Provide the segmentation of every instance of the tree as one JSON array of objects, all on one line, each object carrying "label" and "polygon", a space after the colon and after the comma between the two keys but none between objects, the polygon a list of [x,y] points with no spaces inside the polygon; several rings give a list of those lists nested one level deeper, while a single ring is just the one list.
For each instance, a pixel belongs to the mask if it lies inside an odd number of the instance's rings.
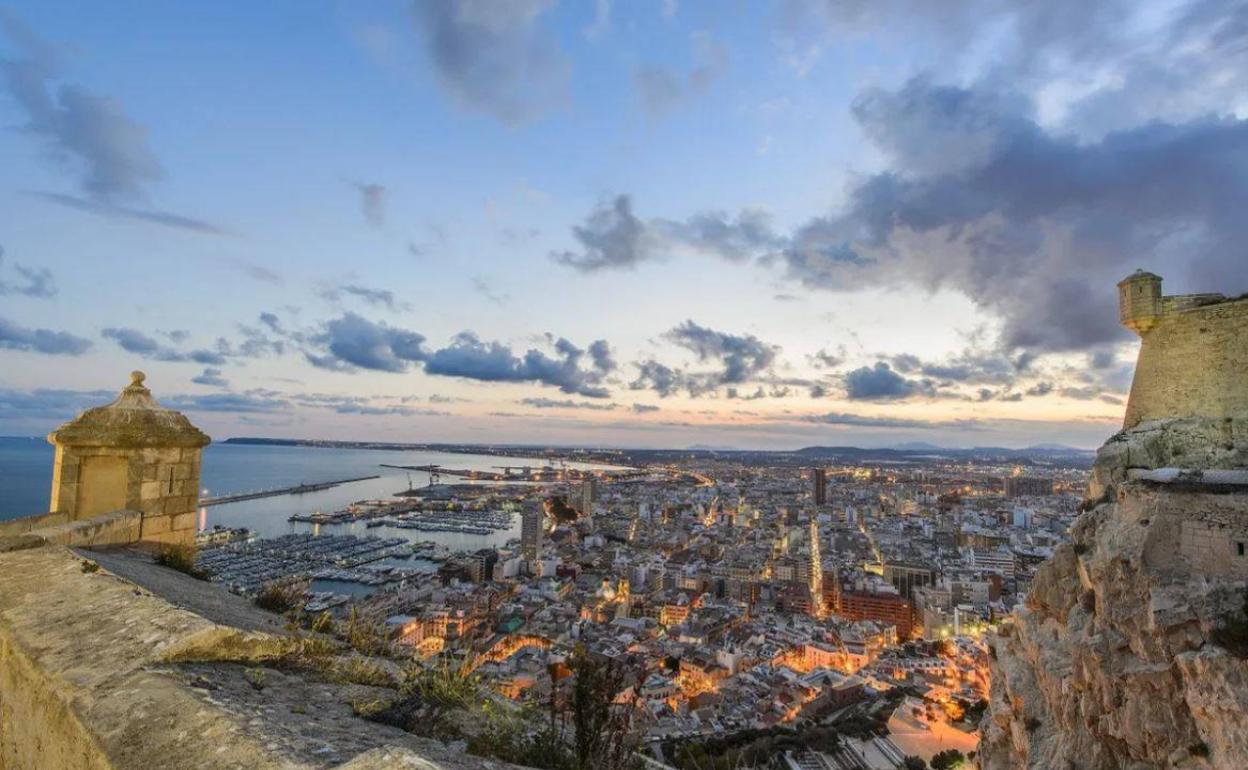
[{"label": "tree", "polygon": [[927,770],[928,766],[926,762],[920,757],[911,755],[904,758],[903,763],[904,770]]},{"label": "tree", "polygon": [[612,662],[595,660],[583,647],[578,646],[568,664],[574,675],[571,699],[572,720],[575,733],[575,753],[579,770],[621,770],[635,766],[636,740],[631,728],[631,721],[628,711],[614,703],[616,695],[624,689],[625,675],[623,667]]},{"label": "tree", "polygon": [[965,757],[961,752],[955,749],[950,749],[938,753],[931,759],[931,768],[934,770],[954,770],[961,768],[965,765]]}]

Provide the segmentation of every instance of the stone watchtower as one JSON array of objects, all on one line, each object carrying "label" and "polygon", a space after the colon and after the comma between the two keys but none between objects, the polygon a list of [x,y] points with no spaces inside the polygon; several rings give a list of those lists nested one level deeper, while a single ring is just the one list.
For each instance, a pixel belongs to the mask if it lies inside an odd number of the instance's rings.
[{"label": "stone watchtower", "polygon": [[1119,318],[1123,325],[1142,335],[1153,327],[1162,313],[1162,278],[1156,274],[1137,269],[1133,274],[1118,283],[1119,295]]},{"label": "stone watchtower", "polygon": [[1162,295],[1162,277],[1139,269],[1118,284],[1120,323],[1138,334],[1142,341],[1124,421],[1127,430],[1144,421],[1167,419],[1201,419],[1243,424],[1248,418],[1248,300],[1248,295],[1229,299],[1221,294]]},{"label": "stone watchtower", "polygon": [[179,412],[161,407],[143,384],[146,375],[138,371],[131,373],[131,382],[111,404],[89,409],[48,435],[48,441],[56,447],[50,504],[51,512],[67,514],[71,521],[123,509],[142,512],[141,541],[163,543],[192,543],[196,527],[196,512],[200,483],[201,452],[211,439]]}]

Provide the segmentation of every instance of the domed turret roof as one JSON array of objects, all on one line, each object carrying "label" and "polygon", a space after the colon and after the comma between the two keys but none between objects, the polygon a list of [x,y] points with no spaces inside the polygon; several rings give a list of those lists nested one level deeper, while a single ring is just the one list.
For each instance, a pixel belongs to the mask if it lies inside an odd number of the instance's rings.
[{"label": "domed turret roof", "polygon": [[1163,280],[1161,276],[1142,269],[1138,269],[1118,283],[1119,287],[1123,284],[1144,280],[1151,280],[1159,282]]},{"label": "domed turret roof", "polygon": [[48,441],[55,445],[114,447],[125,448],[167,447],[180,448],[202,448],[212,441],[180,412],[162,407],[152,396],[150,390],[144,386],[145,374],[140,371],[131,372],[131,383],[109,404],[88,409],[48,435]]}]

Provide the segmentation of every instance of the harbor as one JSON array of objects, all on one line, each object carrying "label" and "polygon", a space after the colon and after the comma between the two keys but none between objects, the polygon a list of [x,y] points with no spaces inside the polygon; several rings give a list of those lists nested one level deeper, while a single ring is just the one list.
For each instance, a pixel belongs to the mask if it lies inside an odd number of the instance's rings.
[{"label": "harbor", "polygon": [[295,486],[203,498],[199,500],[198,507],[205,507],[287,495],[301,495],[324,491],[344,484],[379,479],[380,475],[372,475],[310,484],[301,483]]}]

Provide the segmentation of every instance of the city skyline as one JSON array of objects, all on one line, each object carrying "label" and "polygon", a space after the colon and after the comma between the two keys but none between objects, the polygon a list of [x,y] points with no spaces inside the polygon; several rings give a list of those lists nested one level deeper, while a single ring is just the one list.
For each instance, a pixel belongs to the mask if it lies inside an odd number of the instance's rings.
[{"label": "city skyline", "polygon": [[1248,196],[1247,53],[1232,46],[1230,2],[1046,4],[964,0],[932,13],[919,4],[585,2],[521,2],[183,8],[124,4],[65,13],[53,4],[19,3],[0,7],[0,167],[5,167],[0,226],[0,436],[41,434],[116,391],[128,370],[143,369],[167,405],[187,412],[214,437],[257,436],[395,441],[785,449],[817,444],[1096,445],[1119,428],[1138,342],[1118,325],[1114,283],[1138,267],[1164,275],[1168,294],[1248,288],[1241,209]]}]

